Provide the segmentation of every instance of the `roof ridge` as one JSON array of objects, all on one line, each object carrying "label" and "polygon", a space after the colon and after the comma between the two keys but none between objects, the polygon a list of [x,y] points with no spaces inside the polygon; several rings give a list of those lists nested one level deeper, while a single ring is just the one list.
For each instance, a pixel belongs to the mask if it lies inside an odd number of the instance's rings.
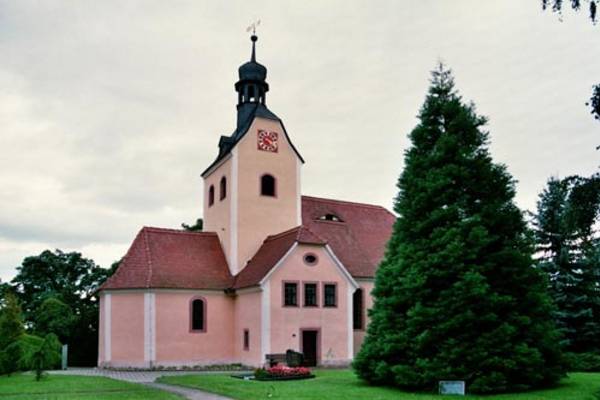
[{"label": "roof ridge", "polygon": [[303,230],[305,230],[322,242],[327,245],[328,241],[324,239],[319,235],[310,229],[308,226],[304,225],[300,225],[296,236],[296,241],[300,243],[300,234],[301,234]]},{"label": "roof ridge", "polygon": [[361,203],[343,200],[333,199],[304,195],[300,196],[304,199],[332,203],[343,204],[362,207],[368,208],[381,209],[388,211],[385,207],[378,205],[371,204],[365,203]]},{"label": "roof ridge", "polygon": [[282,232],[276,234],[270,235],[269,234],[263,242],[263,243],[286,236],[294,232],[295,231],[300,231],[303,226],[304,225],[299,225],[297,226]]},{"label": "roof ridge", "polygon": [[129,247],[127,251],[120,261],[115,271],[111,276],[107,278],[105,282],[101,285],[100,286],[99,290],[107,283],[110,281],[114,280],[117,276],[121,274],[122,269],[120,267],[124,264],[126,263],[130,256],[134,246],[134,244],[138,239],[142,233],[143,229],[143,228],[138,231],[138,232],[132,243]]},{"label": "roof ridge", "polygon": [[157,227],[143,226],[142,230],[147,232],[162,233],[185,234],[195,235],[210,236],[216,236],[218,233],[211,231],[189,231],[184,229],[166,228]]},{"label": "roof ridge", "polygon": [[150,288],[151,287],[152,277],[152,264],[148,239],[148,235],[147,234],[148,230],[144,228],[142,230],[143,234],[144,233],[143,237],[144,241],[144,246],[146,254],[148,266],[148,274],[147,278],[146,287]]}]

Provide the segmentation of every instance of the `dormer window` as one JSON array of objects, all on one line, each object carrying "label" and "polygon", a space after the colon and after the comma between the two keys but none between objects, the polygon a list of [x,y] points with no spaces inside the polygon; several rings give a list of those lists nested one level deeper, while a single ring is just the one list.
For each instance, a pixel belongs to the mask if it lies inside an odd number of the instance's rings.
[{"label": "dormer window", "polygon": [[226,198],[227,192],[227,182],[226,177],[222,177],[220,183],[220,200],[222,200]]},{"label": "dormer window", "polygon": [[343,222],[343,220],[341,218],[334,214],[329,213],[323,215],[318,218],[319,221],[328,221],[339,222]]},{"label": "dormer window", "polygon": [[273,176],[269,174],[266,174],[261,177],[261,195],[266,196],[272,197],[276,197],[276,180]]},{"label": "dormer window", "polygon": [[211,185],[208,192],[208,203],[209,207],[213,205],[214,204],[215,194],[215,190],[213,185]]}]

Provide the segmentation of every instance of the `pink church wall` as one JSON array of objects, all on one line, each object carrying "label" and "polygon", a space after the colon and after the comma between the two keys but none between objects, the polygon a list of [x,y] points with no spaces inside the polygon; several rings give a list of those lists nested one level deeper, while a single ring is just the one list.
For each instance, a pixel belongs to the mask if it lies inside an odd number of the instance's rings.
[{"label": "pink church wall", "polygon": [[[348,307],[347,294],[349,285],[323,247],[318,246],[300,245],[273,274],[270,279],[271,315],[271,353],[277,353],[284,352],[288,349],[300,350],[301,330],[307,328],[320,330],[318,341],[319,353],[319,363],[327,365],[347,364],[350,359],[348,352]],[[283,307],[283,281],[299,281],[299,307]],[[319,282],[318,291],[318,297],[319,307],[303,307],[303,282]],[[324,283],[337,282],[337,307],[333,308],[323,307],[323,285]],[[303,256],[309,252],[316,254],[319,260],[316,266],[307,266],[303,260]]]},{"label": "pink church wall", "polygon": [[[234,300],[221,291],[209,292],[204,291],[196,293],[189,291],[157,291],[156,296],[156,357],[155,364],[164,366],[175,365],[190,365],[197,364],[201,365],[229,363],[234,362],[233,345],[233,327]],[[190,332],[190,301],[197,296],[206,299],[206,332]]]},{"label": "pink church wall", "polygon": [[98,332],[99,336],[98,341],[99,339],[98,350],[98,365],[103,365],[105,358],[105,351],[104,347],[105,339],[105,334],[104,329],[105,325],[104,308],[105,310],[104,294],[102,293],[99,298],[99,321]]},{"label": "pink church wall", "polygon": [[137,366],[144,367],[144,297],[143,293],[113,293],[111,295],[111,357],[110,364],[113,366]]},{"label": "pink church wall", "polygon": [[[245,266],[247,262],[256,252],[265,238],[269,235],[279,233],[299,225],[299,185],[298,158],[286,138],[281,124],[277,121],[260,118],[256,118],[249,129],[248,133],[237,145],[239,162],[238,169],[238,250],[239,254],[238,261],[240,270]],[[279,145],[277,153],[257,150],[257,131],[260,129],[277,132]],[[266,173],[270,174],[276,178],[276,197],[260,196],[260,177]]]},{"label": "pink church wall", "polygon": [[364,325],[365,329],[359,330],[354,330],[354,355],[356,355],[360,349],[364,340],[366,332],[366,327],[369,323],[368,310],[372,308],[373,303],[373,299],[371,293],[374,287],[374,282],[370,281],[362,280],[358,282],[360,287],[363,291],[363,296],[364,308],[363,315]]},{"label": "pink church wall", "polygon": [[[262,293],[257,289],[249,289],[254,291],[245,290],[239,291],[235,301],[235,321],[234,344],[234,349],[236,360],[243,364],[257,367],[262,365],[261,352],[261,299]],[[243,346],[243,333],[245,329],[249,330],[249,347],[246,351]]]},{"label": "pink church wall", "polygon": [[[231,226],[230,217],[233,186],[231,167],[231,158],[224,162],[213,172],[204,179],[204,201],[203,205],[204,231],[217,233],[223,247],[223,251],[229,263],[230,261],[231,239]],[[220,200],[220,180],[224,175],[227,180],[227,194],[225,199]],[[215,189],[215,198],[213,206],[209,206],[209,189],[212,184]]]}]

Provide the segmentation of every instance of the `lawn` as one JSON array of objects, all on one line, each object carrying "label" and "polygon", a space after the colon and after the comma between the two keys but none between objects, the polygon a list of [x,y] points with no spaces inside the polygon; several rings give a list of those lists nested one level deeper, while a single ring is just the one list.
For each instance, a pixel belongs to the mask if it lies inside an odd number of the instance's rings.
[{"label": "lawn", "polygon": [[97,377],[54,375],[45,376],[41,381],[36,382],[33,375],[27,374],[19,374],[9,377],[0,375],[0,399],[5,400],[20,400],[24,399],[33,400],[58,400],[87,399],[102,400],[106,399],[115,400],[131,399],[136,400],[146,399],[151,400],[182,400],[178,396],[136,384],[118,381],[109,378]]},{"label": "lawn", "polygon": [[[160,378],[160,382],[197,388],[242,400],[271,399],[287,399],[310,400],[317,399],[340,400],[364,399],[375,400],[425,400],[456,399],[456,396],[443,396],[428,394],[417,394],[404,392],[390,388],[371,387],[362,382],[349,370],[315,370],[316,379],[300,381],[272,382],[245,381],[232,378],[227,374],[203,375],[189,375],[165,377]],[[560,386],[551,390],[535,391],[524,393],[487,396],[466,396],[471,400],[479,399],[492,400],[600,400],[600,373],[574,373],[562,381]]]}]

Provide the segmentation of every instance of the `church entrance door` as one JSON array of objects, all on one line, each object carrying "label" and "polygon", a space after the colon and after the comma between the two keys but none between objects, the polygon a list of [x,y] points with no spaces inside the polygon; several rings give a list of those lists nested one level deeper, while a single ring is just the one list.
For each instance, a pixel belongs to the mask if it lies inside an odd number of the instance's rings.
[{"label": "church entrance door", "polygon": [[301,329],[301,351],[304,356],[304,362],[305,366],[312,367],[316,366],[318,362],[318,345],[319,331],[316,329]]}]

